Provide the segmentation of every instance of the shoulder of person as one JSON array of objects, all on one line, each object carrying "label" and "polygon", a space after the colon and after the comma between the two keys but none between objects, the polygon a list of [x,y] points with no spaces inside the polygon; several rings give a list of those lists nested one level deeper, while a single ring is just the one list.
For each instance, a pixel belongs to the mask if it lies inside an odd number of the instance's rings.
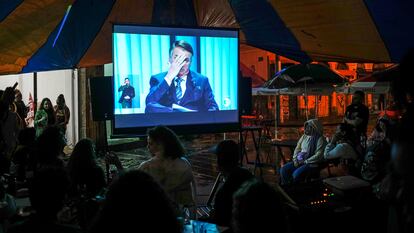
[{"label": "shoulder of person", "polygon": [[318,140],[318,142],[326,143],[327,144],[328,143],[325,137],[324,136],[320,136]]},{"label": "shoulder of person", "polygon": [[190,71],[191,79],[194,81],[199,81],[208,80],[208,77],[205,76],[199,73],[194,71]]},{"label": "shoulder of person", "polygon": [[147,171],[145,170],[149,167],[148,162],[149,161],[145,161],[143,162],[138,166],[138,170]]}]

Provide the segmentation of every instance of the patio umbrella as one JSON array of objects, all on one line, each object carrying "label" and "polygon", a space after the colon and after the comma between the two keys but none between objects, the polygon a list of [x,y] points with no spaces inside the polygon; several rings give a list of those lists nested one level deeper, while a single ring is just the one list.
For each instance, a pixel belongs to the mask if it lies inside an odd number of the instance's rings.
[{"label": "patio umbrella", "polygon": [[[320,64],[297,64],[283,69],[275,74],[274,78],[265,83],[263,87],[270,89],[281,89],[290,90],[302,87],[304,87],[305,102],[306,108],[306,117],[308,120],[308,103],[307,99],[308,91],[307,91],[309,86],[313,87],[320,86],[331,87],[333,88],[340,83],[344,83],[345,79],[344,77],[330,69],[330,68]],[[277,129],[277,108],[275,108],[275,129]],[[317,114],[317,102],[315,105],[315,114]]]},{"label": "patio umbrella", "polygon": [[324,84],[333,84],[331,85],[339,84],[344,82],[344,78],[339,74],[335,72],[329,68],[323,65],[317,64],[297,64],[283,69],[275,74],[274,78],[265,83],[264,86],[265,87],[273,89],[288,88],[296,87],[305,85],[310,84],[317,84],[315,85]]}]

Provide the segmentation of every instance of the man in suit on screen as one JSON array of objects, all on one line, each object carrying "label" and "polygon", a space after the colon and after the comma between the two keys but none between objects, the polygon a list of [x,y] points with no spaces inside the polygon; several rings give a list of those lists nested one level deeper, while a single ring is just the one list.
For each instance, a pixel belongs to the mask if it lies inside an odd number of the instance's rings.
[{"label": "man in suit on screen", "polygon": [[214,97],[208,78],[196,72],[190,70],[190,66],[192,61],[193,50],[190,44],[182,40],[174,42],[170,50],[169,63],[170,67],[168,71],[152,76],[150,80],[150,91],[146,98],[146,113],[167,112],[193,112],[197,111],[201,112],[206,111],[218,111],[219,109]]}]

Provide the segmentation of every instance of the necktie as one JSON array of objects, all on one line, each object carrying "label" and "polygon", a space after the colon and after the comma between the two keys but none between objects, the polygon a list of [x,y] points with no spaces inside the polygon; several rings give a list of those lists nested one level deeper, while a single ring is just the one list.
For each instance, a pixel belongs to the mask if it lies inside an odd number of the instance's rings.
[{"label": "necktie", "polygon": [[176,94],[177,102],[179,103],[182,97],[182,92],[181,83],[183,80],[182,78],[178,77],[175,80],[176,84],[175,89],[176,87]]}]

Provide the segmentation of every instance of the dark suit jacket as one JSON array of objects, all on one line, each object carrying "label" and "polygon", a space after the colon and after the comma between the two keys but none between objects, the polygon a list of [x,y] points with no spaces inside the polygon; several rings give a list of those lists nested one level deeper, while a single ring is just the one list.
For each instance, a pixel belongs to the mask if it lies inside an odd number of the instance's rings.
[{"label": "dark suit jacket", "polygon": [[[126,102],[132,102],[132,100],[135,96],[135,92],[133,87],[131,86],[121,85],[123,86],[119,87],[118,92],[121,91],[122,91],[122,94],[118,102],[121,103],[125,101]],[[131,98],[129,99],[124,99],[125,96],[129,96]]]},{"label": "dark suit jacket", "polygon": [[[178,105],[197,111],[215,111],[219,110],[218,106],[215,100],[207,77],[195,72],[190,71],[187,77],[186,86],[186,90],[183,97]],[[152,76],[150,80],[150,91],[146,98],[146,106],[145,113],[158,112],[173,112],[172,104],[177,102],[175,94],[175,86],[173,82],[169,87],[164,78],[168,72],[164,72],[159,74]]]}]

